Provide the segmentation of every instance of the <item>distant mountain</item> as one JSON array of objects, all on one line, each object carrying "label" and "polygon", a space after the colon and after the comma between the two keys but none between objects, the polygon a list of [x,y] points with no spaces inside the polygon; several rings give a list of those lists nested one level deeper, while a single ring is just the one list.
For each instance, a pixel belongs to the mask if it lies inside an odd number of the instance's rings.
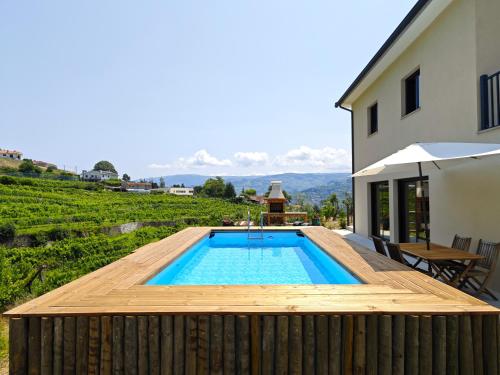
[{"label": "distant mountain", "polygon": [[350,177],[343,180],[333,181],[326,185],[317,186],[306,189],[294,195],[301,194],[307,202],[320,205],[322,201],[328,198],[332,193],[336,193],[339,200],[340,201],[344,199],[347,192],[351,192],[352,186]]},{"label": "distant mountain", "polygon": [[[272,180],[277,180],[282,181],[283,187],[286,191],[294,196],[301,192],[307,201],[318,204],[334,192],[338,194],[339,198],[343,197],[344,193],[351,190],[351,179],[349,173],[286,173],[282,174],[259,176],[222,176],[226,182],[232,182],[237,192],[243,189],[252,188],[256,190],[258,194],[264,194],[267,190]],[[163,176],[167,186],[178,184],[183,184],[189,186],[203,185],[205,181],[212,176],[189,174],[177,175]],[[159,183],[160,177],[152,177],[145,180]]]}]

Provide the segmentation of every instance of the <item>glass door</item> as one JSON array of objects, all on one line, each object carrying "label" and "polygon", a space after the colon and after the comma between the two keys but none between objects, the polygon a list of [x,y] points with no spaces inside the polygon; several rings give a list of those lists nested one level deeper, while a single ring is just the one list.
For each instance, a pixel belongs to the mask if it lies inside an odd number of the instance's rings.
[{"label": "glass door", "polygon": [[380,181],[382,182],[371,183],[371,193],[372,223],[372,235],[380,237],[384,239],[390,240],[390,229],[389,206],[389,185],[388,181]]},{"label": "glass door", "polygon": [[[429,194],[428,181],[427,178],[422,182],[416,179],[399,180],[399,213],[400,235],[400,242],[418,242],[425,241],[425,219],[428,224],[428,228],[430,228],[429,219]],[[426,215],[424,218],[424,211]]]}]

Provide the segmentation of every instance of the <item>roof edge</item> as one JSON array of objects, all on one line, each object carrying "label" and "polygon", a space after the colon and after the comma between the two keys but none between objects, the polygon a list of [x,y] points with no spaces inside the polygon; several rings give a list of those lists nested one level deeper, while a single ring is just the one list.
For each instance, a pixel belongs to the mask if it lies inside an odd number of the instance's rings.
[{"label": "roof edge", "polygon": [[416,4],[412,8],[405,17],[379,49],[372,58],[355,79],[340,98],[335,103],[335,107],[341,107],[344,101],[361,82],[382,57],[392,46],[399,37],[415,19],[420,13],[432,0],[418,0]]}]

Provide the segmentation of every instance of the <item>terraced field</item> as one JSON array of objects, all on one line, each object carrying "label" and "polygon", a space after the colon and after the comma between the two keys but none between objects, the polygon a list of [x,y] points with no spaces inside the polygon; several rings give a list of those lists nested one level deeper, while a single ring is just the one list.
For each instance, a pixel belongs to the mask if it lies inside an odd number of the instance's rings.
[{"label": "terraced field", "polygon": [[[223,218],[244,219],[248,206],[217,199],[172,196],[165,194],[135,194],[105,191],[99,184],[9,177],[0,176],[0,229],[11,223],[16,227],[16,238],[23,237],[28,238],[29,247],[15,247],[16,241],[6,240],[0,248],[0,312],[16,302],[37,296],[105,265],[128,254],[133,250],[145,244],[168,236],[187,226],[206,225],[220,225]],[[110,236],[105,229],[115,225],[130,222],[172,222],[169,226],[145,227],[129,233]],[[260,208],[255,206],[251,208],[256,217]]]}]

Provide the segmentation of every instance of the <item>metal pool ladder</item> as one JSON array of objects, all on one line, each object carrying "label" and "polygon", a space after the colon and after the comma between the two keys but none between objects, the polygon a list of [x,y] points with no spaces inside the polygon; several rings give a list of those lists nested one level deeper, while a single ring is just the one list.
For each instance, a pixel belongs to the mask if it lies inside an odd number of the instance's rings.
[{"label": "metal pool ladder", "polygon": [[259,218],[260,224],[259,222],[260,227],[259,236],[252,236],[251,233],[251,215],[250,208],[248,208],[248,212],[247,229],[247,238],[250,240],[258,239],[262,240],[264,238],[263,231],[263,214],[261,211],[260,216],[260,220]]}]

